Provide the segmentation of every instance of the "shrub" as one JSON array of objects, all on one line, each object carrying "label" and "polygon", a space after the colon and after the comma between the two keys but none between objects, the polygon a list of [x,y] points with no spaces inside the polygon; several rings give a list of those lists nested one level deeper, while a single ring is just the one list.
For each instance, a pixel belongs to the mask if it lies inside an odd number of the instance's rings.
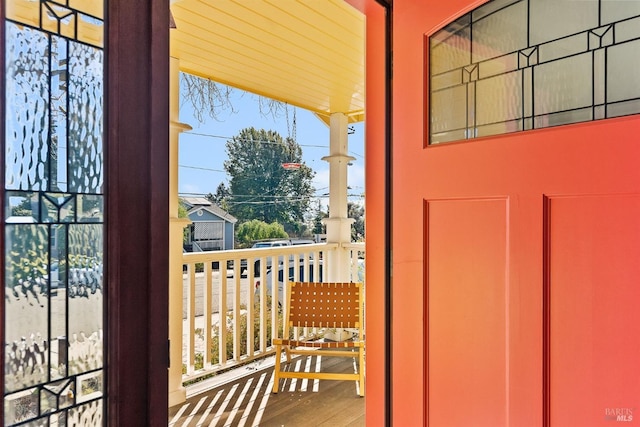
[{"label": "shrub", "polygon": [[[258,301],[254,304],[253,329],[254,327],[253,348],[255,352],[260,349],[260,306]],[[220,364],[219,351],[219,329],[216,325],[212,329],[211,364]],[[230,317],[227,326],[225,348],[227,360],[233,360],[233,317]],[[240,316],[240,344],[241,352],[247,348],[247,314],[246,310]],[[267,342],[272,341],[272,320],[270,296],[267,302],[267,320],[265,325]],[[277,321],[279,325],[279,333],[281,336],[283,328],[282,312],[278,311]]]}]

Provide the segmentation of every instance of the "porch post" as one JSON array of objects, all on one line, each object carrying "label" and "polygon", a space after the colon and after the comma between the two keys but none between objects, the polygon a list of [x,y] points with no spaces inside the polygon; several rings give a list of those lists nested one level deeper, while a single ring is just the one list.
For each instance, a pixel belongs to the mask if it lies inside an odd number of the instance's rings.
[{"label": "porch post", "polygon": [[342,113],[333,113],[330,117],[330,155],[321,159],[330,163],[329,210],[329,217],[323,220],[327,230],[327,243],[339,243],[337,251],[330,251],[328,255],[329,268],[327,272],[327,281],[349,281],[350,263],[349,253],[342,245],[351,242],[351,226],[355,219],[348,218],[347,183],[347,169],[349,162],[356,159],[348,155],[348,117]]},{"label": "porch post", "polygon": [[186,400],[186,391],[182,384],[182,360],[183,320],[182,311],[183,281],[182,276],[183,230],[190,222],[187,218],[178,218],[178,150],[179,134],[183,131],[192,129],[188,124],[179,123],[179,59],[170,57],[170,99],[169,120],[170,124],[169,183],[169,297],[169,318],[170,364],[168,374],[169,407],[182,403]]}]

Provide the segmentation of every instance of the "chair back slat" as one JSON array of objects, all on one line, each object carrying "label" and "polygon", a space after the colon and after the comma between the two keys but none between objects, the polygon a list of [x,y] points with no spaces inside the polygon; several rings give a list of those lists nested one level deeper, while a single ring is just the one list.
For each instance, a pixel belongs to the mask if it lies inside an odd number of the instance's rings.
[{"label": "chair back slat", "polygon": [[289,326],[294,327],[346,328],[361,328],[361,284],[344,282],[337,283],[293,282],[290,289]]}]

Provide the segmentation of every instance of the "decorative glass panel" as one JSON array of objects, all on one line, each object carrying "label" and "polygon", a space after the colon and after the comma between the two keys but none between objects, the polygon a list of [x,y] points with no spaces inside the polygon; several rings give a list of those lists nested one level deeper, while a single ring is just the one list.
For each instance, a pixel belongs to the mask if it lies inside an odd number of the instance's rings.
[{"label": "decorative glass panel", "polygon": [[65,2],[44,0],[5,0],[5,70],[5,133],[2,137],[5,155],[4,240],[5,244],[3,281],[6,295],[2,312],[5,326],[4,425],[103,425],[104,373],[103,295],[104,205],[103,103],[104,99],[103,0],[70,0]]},{"label": "decorative glass panel", "polygon": [[623,0],[492,0],[448,25],[429,38],[430,144],[615,117],[640,113],[640,23],[640,3]]}]

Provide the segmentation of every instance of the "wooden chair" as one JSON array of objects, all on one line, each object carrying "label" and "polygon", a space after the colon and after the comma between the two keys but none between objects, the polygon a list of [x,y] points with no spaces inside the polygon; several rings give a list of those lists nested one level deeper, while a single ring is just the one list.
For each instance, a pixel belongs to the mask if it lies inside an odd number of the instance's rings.
[{"label": "wooden chair", "polygon": [[[351,328],[359,330],[357,339],[341,342],[313,341],[281,338],[274,338],[272,343],[276,346],[275,375],[273,392],[278,393],[280,378],[291,378],[341,380],[354,380],[359,382],[359,395],[364,397],[364,358],[363,311],[364,294],[362,283],[336,283],[290,282],[287,289],[288,301],[283,337],[290,337],[290,327],[317,328]],[[281,355],[284,347],[287,357],[287,362],[291,361],[291,354],[345,357],[358,357],[358,373],[296,372],[281,370]]]}]

